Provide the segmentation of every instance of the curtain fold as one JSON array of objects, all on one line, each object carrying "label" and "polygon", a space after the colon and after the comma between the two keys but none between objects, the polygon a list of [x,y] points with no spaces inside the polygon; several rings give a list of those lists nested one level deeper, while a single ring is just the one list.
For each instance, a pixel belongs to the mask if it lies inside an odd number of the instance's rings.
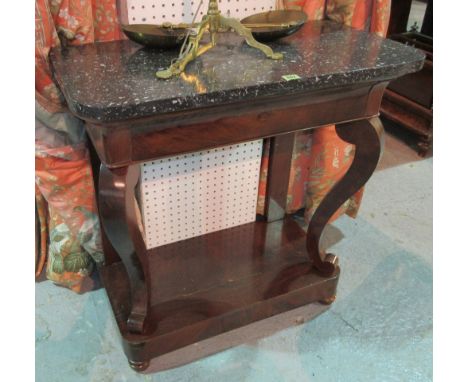
[{"label": "curtain fold", "polygon": [[36,151],[35,155],[36,201],[41,229],[41,248],[39,260],[36,266],[36,278],[46,262],[46,278],[77,292],[80,292],[95,263],[103,261],[99,222],[95,202],[95,194],[88,150],[85,144],[85,135],[82,121],[68,113],[62,96],[52,77],[48,56],[51,48],[64,44],[69,45],[78,45],[98,41],[107,41],[121,38],[114,0],[35,0],[35,53],[36,123]]}]

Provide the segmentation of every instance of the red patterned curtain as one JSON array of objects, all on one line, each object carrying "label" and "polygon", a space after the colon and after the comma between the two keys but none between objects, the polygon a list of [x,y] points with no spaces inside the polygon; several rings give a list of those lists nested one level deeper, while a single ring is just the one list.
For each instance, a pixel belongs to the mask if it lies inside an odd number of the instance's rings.
[{"label": "red patterned curtain", "polygon": [[36,136],[36,203],[41,225],[41,250],[40,259],[37,263],[36,277],[40,274],[44,264],[47,264],[46,277],[79,293],[82,289],[83,282],[93,269],[93,263],[103,261],[99,224],[96,211],[94,190],[88,152],[84,140],[83,123],[67,113],[60,92],[52,80],[48,57],[50,49],[61,44],[79,45],[96,41],[107,41],[121,38],[114,0],[36,0],[35,6]]}]

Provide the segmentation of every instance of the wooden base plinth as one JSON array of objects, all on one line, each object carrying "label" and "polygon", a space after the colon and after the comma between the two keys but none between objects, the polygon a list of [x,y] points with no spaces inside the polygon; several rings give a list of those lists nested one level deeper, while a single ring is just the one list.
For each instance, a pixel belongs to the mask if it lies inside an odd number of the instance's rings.
[{"label": "wooden base plinth", "polygon": [[173,351],[157,357],[152,360],[144,371],[131,367],[135,370],[147,373],[155,373],[179,367],[236,346],[246,345],[250,347],[254,347],[258,346],[258,341],[289,328],[302,325],[328,310],[330,307],[322,304],[313,303],[278,314],[273,316],[224,333]]},{"label": "wooden base plinth", "polygon": [[315,302],[331,301],[335,295],[339,274],[339,269],[330,277],[320,277],[313,267],[306,250],[304,232],[292,217],[272,223],[256,222],[171,244],[148,251],[151,274],[151,307],[143,335],[128,332],[126,320],[130,310],[130,291],[128,278],[123,264],[119,262],[101,268],[101,274],[123,341],[125,351],[131,365],[138,365],[134,370],[143,371],[151,359],[273,316]]}]

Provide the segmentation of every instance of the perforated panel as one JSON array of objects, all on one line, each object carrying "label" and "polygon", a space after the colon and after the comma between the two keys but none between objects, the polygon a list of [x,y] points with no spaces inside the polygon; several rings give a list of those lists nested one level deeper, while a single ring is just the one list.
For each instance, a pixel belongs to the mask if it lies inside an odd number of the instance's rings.
[{"label": "perforated panel", "polygon": [[152,161],[142,164],[142,172],[140,188],[140,202],[146,239],[146,244],[148,249],[216,231],[255,221],[262,145],[262,140],[258,140],[231,146],[227,146],[205,151]]},{"label": "perforated panel", "polygon": [[[182,22],[191,23],[199,4],[199,0],[128,0],[127,3],[129,24],[160,24],[164,22],[178,23]],[[219,0],[219,8],[224,15],[240,19],[253,14],[275,9],[276,0]],[[198,22],[206,12],[208,7],[209,0],[203,0],[197,20]]]}]

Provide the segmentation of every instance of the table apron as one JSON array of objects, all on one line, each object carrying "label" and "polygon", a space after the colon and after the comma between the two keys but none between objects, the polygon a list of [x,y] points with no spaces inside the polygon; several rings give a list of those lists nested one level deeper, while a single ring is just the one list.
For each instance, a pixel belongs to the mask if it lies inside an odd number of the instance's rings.
[{"label": "table apron", "polygon": [[87,131],[102,162],[109,168],[123,167],[132,164],[176,155],[204,150],[216,147],[286,134],[332,124],[336,124],[363,119],[368,119],[378,115],[381,101],[387,82],[333,92],[325,92],[310,96],[298,94],[287,98],[275,98],[266,102],[262,100],[256,103],[248,102],[229,107],[201,110],[188,116],[184,113],[125,121],[115,124],[104,124],[86,123]]}]

